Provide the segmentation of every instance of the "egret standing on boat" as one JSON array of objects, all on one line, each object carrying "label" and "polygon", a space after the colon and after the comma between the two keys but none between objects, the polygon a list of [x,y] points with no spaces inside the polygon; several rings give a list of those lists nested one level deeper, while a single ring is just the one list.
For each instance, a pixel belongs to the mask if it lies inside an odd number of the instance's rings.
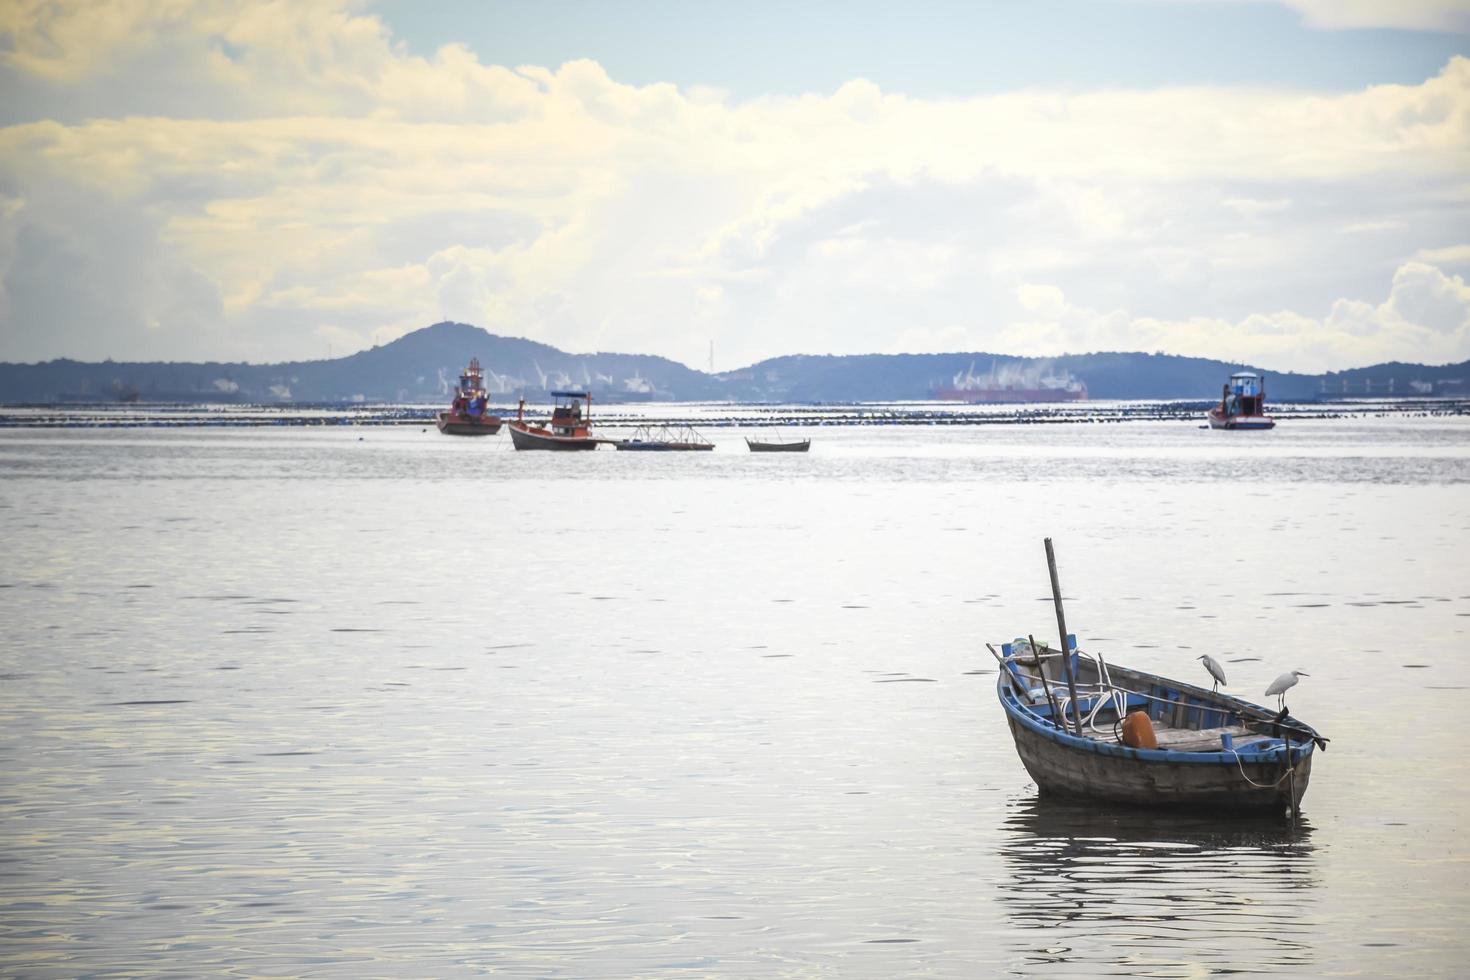
[{"label": "egret standing on boat", "polygon": [[1227,683],[1225,673],[1222,666],[1210,655],[1206,654],[1198,657],[1196,659],[1203,661],[1203,665],[1215,682],[1214,686],[1212,690],[1218,691],[1219,686]]},{"label": "egret standing on boat", "polygon": [[1293,670],[1281,675],[1272,682],[1265,692],[1267,696],[1273,695],[1278,696],[1278,708],[1284,710],[1284,695],[1286,691],[1298,683],[1298,678],[1302,676],[1311,676],[1299,670]]}]

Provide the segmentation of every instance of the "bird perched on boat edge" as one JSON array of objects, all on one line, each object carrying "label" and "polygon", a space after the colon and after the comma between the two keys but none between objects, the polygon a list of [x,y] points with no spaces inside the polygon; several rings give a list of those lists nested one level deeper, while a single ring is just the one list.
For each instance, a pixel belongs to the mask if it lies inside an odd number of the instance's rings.
[{"label": "bird perched on boat edge", "polygon": [[1207,654],[1195,658],[1202,661],[1205,668],[1211,676],[1215,683],[1212,689],[1217,691],[1219,686],[1227,683],[1226,676],[1222,666],[1214,658]]},{"label": "bird perched on boat edge", "polygon": [[1286,691],[1297,684],[1299,677],[1310,676],[1304,672],[1297,670],[1292,670],[1277,677],[1265,691],[1266,696],[1278,695],[1278,707],[1284,710],[1284,695]]}]

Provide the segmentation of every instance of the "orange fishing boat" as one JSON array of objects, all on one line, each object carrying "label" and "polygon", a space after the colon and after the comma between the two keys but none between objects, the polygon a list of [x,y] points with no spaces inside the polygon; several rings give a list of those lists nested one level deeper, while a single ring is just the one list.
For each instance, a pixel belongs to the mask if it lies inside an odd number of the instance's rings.
[{"label": "orange fishing boat", "polygon": [[524,420],[524,398],[520,399],[516,419],[508,423],[515,450],[545,450],[562,451],[595,450],[603,440],[593,436],[590,429],[590,412],[591,394],[587,392],[553,391],[551,395],[556,400],[551,418],[547,427],[535,426]]}]

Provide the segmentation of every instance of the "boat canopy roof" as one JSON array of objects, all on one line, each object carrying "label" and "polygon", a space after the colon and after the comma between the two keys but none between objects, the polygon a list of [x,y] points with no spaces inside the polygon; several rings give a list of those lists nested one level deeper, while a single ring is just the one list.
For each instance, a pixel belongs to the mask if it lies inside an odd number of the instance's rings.
[{"label": "boat canopy roof", "polygon": [[548,394],[555,398],[576,398],[583,399],[591,397],[588,393],[575,391],[553,391]]},{"label": "boat canopy roof", "polygon": [[1250,379],[1255,380],[1259,378],[1259,375],[1253,372],[1236,372],[1230,376],[1232,380],[1239,379]]}]

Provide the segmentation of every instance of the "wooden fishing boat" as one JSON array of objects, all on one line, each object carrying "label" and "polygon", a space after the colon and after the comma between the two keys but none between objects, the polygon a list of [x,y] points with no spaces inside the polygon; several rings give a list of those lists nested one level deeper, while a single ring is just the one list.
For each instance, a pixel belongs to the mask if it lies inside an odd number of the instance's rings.
[{"label": "wooden fishing boat", "polygon": [[787,441],[754,441],[748,438],[745,439],[750,452],[763,453],[785,452],[792,453],[802,453],[810,451],[811,439]]},{"label": "wooden fishing boat", "polygon": [[712,451],[715,447],[688,424],[675,427],[665,426],[638,426],[629,438],[615,441],[615,448],[620,451]]},{"label": "wooden fishing boat", "polygon": [[1236,372],[1223,387],[1221,402],[1208,410],[1207,419],[1211,428],[1227,430],[1266,430],[1275,427],[1275,420],[1264,414],[1264,378],[1249,372]]},{"label": "wooden fishing boat", "polygon": [[[1315,747],[1326,748],[1327,739],[1282,709],[1279,713],[1232,696],[1157,675],[1116,665],[1077,650],[1075,637],[1067,635],[1068,656],[1025,637],[1004,645],[996,655],[1001,667],[997,689],[1020,759],[1041,793],[1150,807],[1202,807],[1222,811],[1296,811],[1309,783]],[[1066,636],[1050,540],[1046,541],[1060,628]]]},{"label": "wooden fishing boat", "polygon": [[591,394],[586,392],[556,391],[550,393],[556,400],[548,427],[534,426],[524,420],[524,398],[519,400],[517,418],[508,424],[515,450],[541,450],[564,451],[595,450],[601,442],[607,441],[593,436],[590,429],[590,412]]},{"label": "wooden fishing boat", "polygon": [[477,358],[472,358],[468,366],[460,377],[455,397],[449,410],[438,414],[436,425],[441,433],[452,435],[496,435],[502,426],[502,419],[489,412],[487,394],[483,384],[482,370]]}]

